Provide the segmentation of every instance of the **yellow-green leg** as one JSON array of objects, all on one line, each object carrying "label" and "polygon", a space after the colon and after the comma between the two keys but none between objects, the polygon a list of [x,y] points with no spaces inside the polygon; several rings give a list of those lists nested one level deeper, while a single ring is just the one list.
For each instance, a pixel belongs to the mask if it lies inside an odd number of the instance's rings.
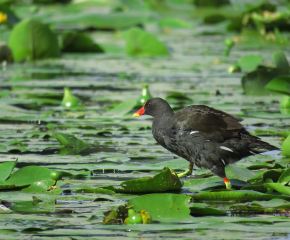
[{"label": "yellow-green leg", "polygon": [[227,177],[226,177],[224,178],[223,179],[223,180],[226,186],[226,190],[227,189],[231,190],[232,188],[231,182],[229,181]]},{"label": "yellow-green leg", "polygon": [[176,175],[180,178],[183,177],[185,177],[192,174],[193,166],[192,162],[191,164],[190,162],[188,169],[181,173],[180,173]]}]

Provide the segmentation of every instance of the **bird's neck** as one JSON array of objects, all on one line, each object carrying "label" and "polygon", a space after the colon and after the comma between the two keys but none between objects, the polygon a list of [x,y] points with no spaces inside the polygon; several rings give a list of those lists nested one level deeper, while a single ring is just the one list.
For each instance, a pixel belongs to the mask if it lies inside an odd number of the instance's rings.
[{"label": "bird's neck", "polygon": [[174,111],[170,108],[165,111],[160,112],[154,116],[153,122],[153,126],[151,127],[160,128],[166,128],[169,124],[173,115],[174,115]]}]

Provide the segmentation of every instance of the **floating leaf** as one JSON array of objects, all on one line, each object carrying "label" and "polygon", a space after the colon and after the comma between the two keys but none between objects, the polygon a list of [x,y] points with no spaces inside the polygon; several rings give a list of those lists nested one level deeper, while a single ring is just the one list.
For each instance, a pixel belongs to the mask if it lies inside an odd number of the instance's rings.
[{"label": "floating leaf", "polygon": [[[290,109],[290,96],[288,95],[284,95],[280,104],[280,108],[281,110],[284,109],[286,109],[284,110]],[[290,94],[290,91],[289,92]]]},{"label": "floating leaf", "polygon": [[281,68],[287,70],[289,70],[289,64],[287,60],[287,59],[282,51],[278,51],[273,54],[273,57],[277,68]]},{"label": "floating leaf", "polygon": [[273,92],[269,91],[270,90],[265,89],[265,87],[272,79],[281,75],[284,75],[288,73],[288,72],[282,69],[274,68],[270,68],[266,67],[268,68],[262,68],[247,74],[242,78],[242,85],[246,95],[256,95],[260,96],[267,95],[273,95]]},{"label": "floating leaf", "polygon": [[227,213],[228,212],[219,209],[208,207],[201,207],[196,203],[195,202],[191,208],[190,206],[191,213],[192,215],[197,216],[210,216],[217,215],[221,216],[222,215],[226,215]]},{"label": "floating leaf", "polygon": [[136,179],[123,182],[120,184],[126,191],[131,193],[136,192],[162,192],[175,190],[179,190],[182,188],[182,184],[177,176],[175,172],[174,172],[169,168],[165,167],[160,173],[156,175],[152,178],[147,177],[145,178]]},{"label": "floating leaf", "polygon": [[149,57],[161,55],[169,55],[169,53],[164,44],[158,40],[155,36],[139,28],[132,28],[126,32],[125,39],[126,37],[126,50],[127,54],[134,55],[145,56]]},{"label": "floating leaf", "polygon": [[253,55],[248,55],[239,60],[238,64],[242,70],[242,71],[247,72],[251,72],[255,70],[262,62],[262,57],[260,55],[256,55],[252,54]]},{"label": "floating leaf", "polygon": [[85,52],[104,53],[103,49],[88,36],[82,33],[74,32],[70,31],[67,31],[62,34],[62,45],[61,50],[64,52]]},{"label": "floating leaf", "polygon": [[283,194],[288,195],[290,196],[290,187],[288,186],[284,186],[279,183],[265,183],[264,185],[267,187],[269,187]]},{"label": "floating leaf", "polygon": [[60,189],[60,184],[59,182],[56,186],[55,184],[55,180],[49,179],[45,179],[47,180],[43,180],[36,182],[32,183],[29,187],[23,189],[20,191],[27,193],[37,193],[50,194],[57,195],[61,194],[63,190]]},{"label": "floating leaf", "polygon": [[192,195],[193,200],[207,200],[216,201],[221,200],[226,201],[239,200],[237,201],[263,200],[269,200],[275,198],[280,198],[285,199],[281,196],[273,195],[269,194],[265,194],[258,192],[251,191],[245,190],[241,190],[237,191],[231,191],[211,192],[200,192],[200,193],[196,195]]},{"label": "floating leaf", "polygon": [[128,100],[126,101],[121,103],[113,107],[113,108],[103,114],[106,116],[123,116],[132,111],[134,108],[136,104],[136,101],[134,100]]},{"label": "floating leaf", "polygon": [[[36,182],[38,182],[42,180],[46,180],[51,179],[50,176],[51,170],[44,167],[36,166],[28,166],[21,168],[15,172],[5,181],[3,185],[10,185],[16,187],[20,187],[30,185]],[[1,186],[0,184],[0,188],[1,190]]]},{"label": "floating leaf", "polygon": [[229,165],[228,165],[225,170],[226,170],[226,174],[228,178],[232,178],[246,181],[256,175],[256,174],[246,168],[239,167],[233,164]]},{"label": "floating leaf", "polygon": [[164,194],[149,194],[133,198],[129,201],[128,206],[133,205],[134,210],[137,211],[144,210],[148,211],[151,215],[153,221],[161,221],[167,219],[175,219],[184,218],[188,217],[190,213],[190,209],[187,205],[190,200],[190,196],[183,195],[179,194],[172,194],[166,193]]},{"label": "floating leaf", "polygon": [[290,168],[287,169],[282,173],[277,182],[282,184],[283,185],[287,184],[290,180]]},{"label": "floating leaf", "polygon": [[192,28],[192,24],[188,22],[178,18],[163,18],[158,22],[158,26],[162,29],[167,28],[171,29],[184,28]]},{"label": "floating leaf", "polygon": [[33,19],[25,19],[16,25],[13,29],[10,36],[9,41],[9,46],[12,51],[14,60],[19,61],[40,59],[49,58],[55,58],[60,56],[60,51],[56,35],[44,24],[37,20]]},{"label": "floating leaf", "polygon": [[290,95],[290,76],[286,75],[284,75],[276,77],[269,82],[265,87],[266,89],[274,91],[281,93]]},{"label": "floating leaf", "polygon": [[89,147],[89,144],[78,138],[73,135],[64,133],[53,133],[53,136],[59,141],[62,146],[68,147],[72,147],[77,149],[81,149],[83,150]]},{"label": "floating leaf", "polygon": [[290,157],[290,134],[284,141],[282,145],[282,152],[281,150],[282,155],[287,156],[285,157]]},{"label": "floating leaf", "polygon": [[17,163],[18,159],[16,159],[15,162],[5,162],[1,164],[0,165],[0,181],[5,181],[10,175],[14,168]]}]

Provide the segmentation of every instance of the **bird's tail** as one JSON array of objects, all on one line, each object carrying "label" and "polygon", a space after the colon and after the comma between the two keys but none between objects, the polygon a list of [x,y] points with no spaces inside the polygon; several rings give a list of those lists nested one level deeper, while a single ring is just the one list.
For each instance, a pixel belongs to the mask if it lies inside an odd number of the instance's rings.
[{"label": "bird's tail", "polygon": [[257,154],[259,153],[275,150],[280,150],[279,148],[268,143],[260,140],[259,138],[255,137],[257,139],[254,139],[249,146],[249,147],[253,153]]}]

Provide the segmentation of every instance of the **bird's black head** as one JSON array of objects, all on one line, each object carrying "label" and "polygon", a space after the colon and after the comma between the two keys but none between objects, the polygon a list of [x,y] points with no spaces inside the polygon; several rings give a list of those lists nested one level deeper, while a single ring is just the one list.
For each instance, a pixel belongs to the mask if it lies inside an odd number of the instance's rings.
[{"label": "bird's black head", "polygon": [[153,98],[145,102],[144,106],[136,112],[135,113],[133,116],[134,117],[138,117],[145,114],[154,117],[157,115],[161,115],[165,112],[169,112],[169,113],[173,112],[173,111],[170,106],[164,99],[160,98]]}]

